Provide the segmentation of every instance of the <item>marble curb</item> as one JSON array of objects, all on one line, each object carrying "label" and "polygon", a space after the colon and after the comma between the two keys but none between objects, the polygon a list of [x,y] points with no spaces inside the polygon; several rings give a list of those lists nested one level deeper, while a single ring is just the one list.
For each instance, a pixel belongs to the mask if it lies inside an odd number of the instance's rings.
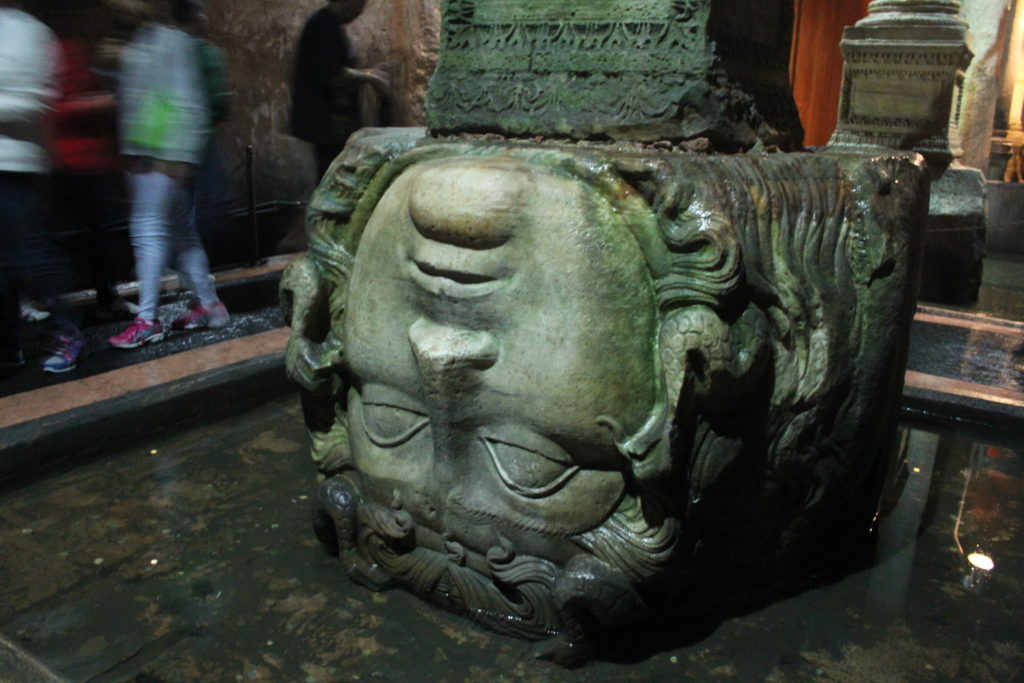
[{"label": "marble curb", "polygon": [[53,470],[68,467],[126,444],[139,443],[156,434],[230,416],[295,390],[284,372],[284,352],[280,351],[256,357],[155,386],[25,422],[0,430],[0,486],[15,485]]},{"label": "marble curb", "polygon": [[984,397],[950,393],[919,387],[905,386],[900,405],[900,419],[902,423],[928,430],[961,434],[977,442],[1019,448],[1021,441],[1021,425],[1024,420],[1024,407]]}]

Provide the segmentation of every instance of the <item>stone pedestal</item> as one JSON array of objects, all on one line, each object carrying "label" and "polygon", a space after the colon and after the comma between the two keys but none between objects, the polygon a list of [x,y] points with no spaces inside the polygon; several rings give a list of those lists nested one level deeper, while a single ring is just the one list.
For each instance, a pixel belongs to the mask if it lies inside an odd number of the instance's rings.
[{"label": "stone pedestal", "polygon": [[976,301],[981,283],[986,244],[986,195],[987,185],[980,171],[954,163],[932,181],[929,211],[923,250],[923,264],[919,297],[925,300],[965,306]]},{"label": "stone pedestal", "polygon": [[1001,83],[1000,72],[1008,66],[1003,57],[1003,49],[1011,38],[1011,23],[1012,13],[1008,3],[994,2],[987,0],[962,0],[961,16],[970,24],[972,39],[972,48],[975,54],[966,72],[962,93],[961,117],[959,126],[964,153],[960,160],[965,166],[983,170],[989,180],[999,180],[1006,161],[1000,166],[998,176],[989,173],[990,145],[993,133],[997,104],[1001,96]]},{"label": "stone pedestal", "polygon": [[839,148],[882,148],[914,150],[926,157],[932,179],[931,208],[926,234],[920,298],[931,301],[960,304],[976,301],[980,284],[984,251],[984,178],[980,171],[953,162],[962,154],[959,132],[960,83],[971,56],[967,23],[959,16],[959,2],[952,0],[876,0],[869,5],[869,16],[845,30],[841,45],[845,63],[839,117],[830,145]]},{"label": "stone pedestal", "polygon": [[988,201],[988,221],[991,228],[988,234],[988,245],[993,253],[1024,255],[1024,203],[1024,183],[1006,183],[999,181],[987,181]]}]

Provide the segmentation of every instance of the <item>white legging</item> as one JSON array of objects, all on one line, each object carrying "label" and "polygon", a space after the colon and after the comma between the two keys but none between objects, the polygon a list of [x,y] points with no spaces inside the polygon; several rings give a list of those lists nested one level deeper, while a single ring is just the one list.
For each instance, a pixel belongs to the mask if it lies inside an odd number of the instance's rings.
[{"label": "white legging", "polygon": [[196,229],[193,192],[186,184],[162,173],[149,171],[130,174],[132,198],[130,221],[130,232],[140,290],[139,296],[140,316],[147,320],[156,320],[161,288],[161,277],[170,257],[174,255],[175,267],[185,284],[206,308],[219,301],[214,288],[210,282],[208,260]]}]

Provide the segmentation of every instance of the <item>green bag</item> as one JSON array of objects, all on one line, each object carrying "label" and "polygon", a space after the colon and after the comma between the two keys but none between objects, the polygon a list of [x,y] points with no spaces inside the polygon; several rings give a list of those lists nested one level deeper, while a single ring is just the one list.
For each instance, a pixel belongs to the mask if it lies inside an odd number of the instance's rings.
[{"label": "green bag", "polygon": [[125,139],[132,144],[149,149],[162,149],[167,139],[174,113],[174,105],[171,97],[161,90],[148,90],[138,108]]}]

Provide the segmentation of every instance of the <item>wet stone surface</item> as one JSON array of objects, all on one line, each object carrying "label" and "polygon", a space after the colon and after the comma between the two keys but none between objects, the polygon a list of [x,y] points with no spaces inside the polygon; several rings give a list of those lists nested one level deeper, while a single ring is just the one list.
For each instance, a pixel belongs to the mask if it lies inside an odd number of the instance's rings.
[{"label": "wet stone surface", "polygon": [[158,314],[168,332],[165,341],[128,350],[110,348],[107,339],[125,329],[130,321],[97,321],[90,306],[79,311],[81,330],[86,343],[86,349],[75,370],[60,374],[43,373],[38,366],[46,356],[43,349],[49,321],[24,325],[22,332],[23,347],[27,364],[23,370],[0,383],[0,397],[72,381],[225,341],[263,332],[283,326],[284,320],[277,298],[279,272],[224,284],[218,288],[218,293],[232,315],[229,323],[220,329],[179,331],[170,329],[172,321],[186,313],[190,296],[186,290],[163,292]]},{"label": "wet stone surface", "polygon": [[986,258],[984,265],[983,284],[979,292],[979,300],[970,310],[988,315],[1019,321],[1024,320],[1024,279],[1021,275],[1024,264],[1024,256],[1017,254],[992,254]]},{"label": "wet stone surface", "polygon": [[[316,542],[307,519],[314,478],[297,399],[288,398],[225,421],[159,439],[0,495],[0,631],[73,681],[405,681],[624,681],[637,680],[1008,681],[1024,676],[1024,653],[1018,616],[1024,612],[1024,556],[1021,527],[1024,512],[1024,469],[1020,450],[978,446],[948,437],[920,436],[911,439],[906,493],[881,529],[879,566],[716,624],[679,623],[616,637],[591,664],[570,672],[530,658],[527,644],[484,631],[400,591],[375,593],[351,584]],[[981,548],[997,563],[993,572],[964,587],[969,568],[963,555]]]},{"label": "wet stone surface", "polygon": [[1024,391],[1024,340],[1020,328],[1007,326],[1005,332],[977,330],[947,325],[915,321],[913,326],[908,363],[908,369],[958,380],[1016,391]]}]

